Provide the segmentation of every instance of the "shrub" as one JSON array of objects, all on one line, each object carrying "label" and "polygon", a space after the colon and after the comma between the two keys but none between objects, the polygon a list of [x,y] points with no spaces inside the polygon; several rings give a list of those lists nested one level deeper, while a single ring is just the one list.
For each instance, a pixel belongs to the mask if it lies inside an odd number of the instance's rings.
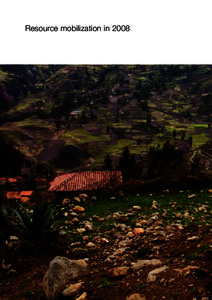
[{"label": "shrub", "polygon": [[54,211],[53,204],[53,200],[49,203],[40,203],[37,199],[35,206],[32,216],[31,217],[29,213],[20,203],[14,211],[18,218],[16,225],[17,236],[21,239],[27,242],[31,243],[35,246],[41,245],[44,241],[48,240],[49,235],[53,230],[52,226],[56,218],[53,218]]}]

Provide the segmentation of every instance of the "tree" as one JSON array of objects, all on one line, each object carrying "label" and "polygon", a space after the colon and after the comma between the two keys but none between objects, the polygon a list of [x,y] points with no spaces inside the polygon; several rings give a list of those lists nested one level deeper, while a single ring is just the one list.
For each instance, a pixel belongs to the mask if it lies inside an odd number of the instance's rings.
[{"label": "tree", "polygon": [[189,144],[191,148],[192,146],[193,139],[191,135],[189,138]]},{"label": "tree", "polygon": [[183,131],[181,136],[181,140],[184,140],[186,135],[185,131]]},{"label": "tree", "polygon": [[0,170],[0,174],[3,176],[13,176],[20,175],[21,169],[23,167],[24,161],[26,161],[23,154],[16,149],[15,146],[12,141],[9,140],[7,136],[5,136],[1,131],[0,136],[0,163],[1,167]]},{"label": "tree", "polygon": [[106,170],[111,171],[115,170],[114,169],[112,165],[113,163],[109,154],[107,154],[104,160],[104,165],[105,163]]},{"label": "tree", "polygon": [[162,149],[153,149],[149,152],[150,158],[150,162],[147,173],[147,178],[155,178],[164,177],[168,178],[170,176],[175,175],[183,170],[184,170],[185,165],[184,164],[185,162],[183,154],[180,150],[176,149],[174,144],[171,144],[169,140],[167,140],[164,145]]},{"label": "tree", "polygon": [[176,130],[174,128],[173,133],[173,137],[175,140],[176,136]]},{"label": "tree", "polygon": [[131,179],[135,179],[137,175],[137,167],[135,157],[134,155],[130,155],[130,152],[128,147],[126,146],[124,150],[123,151],[122,155],[119,160],[119,162],[116,169],[119,171],[123,172],[122,173],[123,180]]}]

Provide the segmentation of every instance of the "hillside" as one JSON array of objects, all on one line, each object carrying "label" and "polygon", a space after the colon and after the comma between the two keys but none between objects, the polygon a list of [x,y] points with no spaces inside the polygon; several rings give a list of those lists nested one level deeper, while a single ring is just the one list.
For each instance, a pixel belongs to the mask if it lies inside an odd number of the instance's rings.
[{"label": "hillside", "polygon": [[125,146],[129,147],[131,154],[135,154],[137,158],[144,156],[154,147],[162,147],[167,138],[173,140],[177,148],[194,150],[210,141],[212,132],[211,125],[212,103],[212,66],[183,65],[151,65],[107,65],[31,66],[0,66],[0,75],[1,112],[0,119],[2,135],[11,141],[14,147],[24,155],[31,164],[46,163],[57,171],[91,170],[103,168],[105,155],[109,154],[113,162],[113,168],[117,165]]}]

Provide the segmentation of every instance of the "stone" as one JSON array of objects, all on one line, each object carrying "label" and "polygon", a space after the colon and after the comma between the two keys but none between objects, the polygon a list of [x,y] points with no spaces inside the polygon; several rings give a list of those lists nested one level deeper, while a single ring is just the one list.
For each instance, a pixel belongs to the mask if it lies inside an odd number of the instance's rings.
[{"label": "stone", "polygon": [[143,235],[144,233],[144,229],[142,228],[134,228],[134,230],[133,231],[135,235]]},{"label": "stone", "polygon": [[189,195],[188,198],[188,199],[192,199],[197,197],[197,195],[195,194],[191,194],[193,195]]},{"label": "stone", "polygon": [[184,215],[185,218],[188,218],[189,216],[189,212],[185,212]]},{"label": "stone", "polygon": [[71,210],[69,214],[71,214],[69,215],[74,217],[77,216],[77,213],[76,213],[72,211]]},{"label": "stone", "polygon": [[143,295],[138,293],[134,293],[136,294],[133,294],[127,297],[126,300],[146,300],[146,297]]},{"label": "stone", "polygon": [[160,260],[156,259],[152,259],[150,260],[140,260],[135,263],[132,267],[133,270],[137,270],[141,269],[145,266],[151,266],[160,265],[163,263]]},{"label": "stone", "polygon": [[129,267],[118,267],[111,269],[109,272],[110,277],[113,278],[122,277],[127,276],[129,271]]},{"label": "stone", "polygon": [[101,222],[99,223],[104,222],[104,218],[99,217],[98,220],[98,222]]},{"label": "stone", "polygon": [[96,241],[98,243],[105,244],[109,243],[109,240],[105,238],[99,237],[101,236],[97,236],[93,238],[93,241]]},{"label": "stone", "polygon": [[140,209],[141,211],[141,207],[139,206],[133,206],[133,210],[139,211]]},{"label": "stone", "polygon": [[85,224],[85,229],[88,231],[92,231],[93,229],[92,224]]},{"label": "stone", "polygon": [[151,281],[152,282],[156,281],[156,275],[164,271],[169,267],[166,266],[162,266],[162,267],[155,269],[149,272],[147,279],[147,281]]},{"label": "stone", "polygon": [[77,232],[81,234],[82,233],[86,231],[86,229],[84,228],[77,228]]},{"label": "stone", "polygon": [[73,211],[77,213],[84,212],[85,210],[83,207],[79,206],[75,206],[73,209]]},{"label": "stone", "polygon": [[123,240],[118,243],[119,247],[125,247],[129,246],[132,242],[132,240],[126,239],[127,240]]},{"label": "stone", "polygon": [[74,200],[77,202],[81,202],[80,198],[78,197],[74,197]]},{"label": "stone", "polygon": [[128,227],[127,228],[126,224],[122,224],[118,223],[120,224],[114,224],[114,227],[118,229],[121,229],[121,231],[125,231]]},{"label": "stone", "polygon": [[96,247],[96,245],[94,243],[90,242],[87,244],[87,247],[92,248]]},{"label": "stone", "polygon": [[119,218],[120,221],[125,222],[129,221],[129,220],[128,216],[124,215],[121,215]]},{"label": "stone", "polygon": [[158,202],[157,201],[153,201],[153,203],[151,207],[151,209],[155,209],[156,210],[160,208],[160,206]]},{"label": "stone", "polygon": [[190,240],[196,240],[200,238],[197,236],[191,236],[193,237],[189,237],[187,238],[188,242]]},{"label": "stone", "polygon": [[122,247],[124,248],[120,248],[114,251],[116,252],[113,253],[113,257],[120,256],[126,251],[126,248]]},{"label": "stone", "polygon": [[112,218],[118,220],[120,216],[120,213],[118,212],[114,213],[113,212]]},{"label": "stone", "polygon": [[16,236],[10,236],[10,240],[12,241],[16,241],[20,239]]},{"label": "stone", "polygon": [[87,263],[83,260],[71,260],[65,257],[57,256],[50,262],[49,267],[45,275],[44,274],[43,283],[42,281],[44,291],[46,295],[47,299],[51,299],[55,297],[58,293],[64,290],[68,282],[71,280],[87,273]]},{"label": "stone", "polygon": [[82,243],[80,242],[73,242],[75,243],[71,243],[70,246],[72,247],[76,247],[81,246]]},{"label": "stone", "polygon": [[87,294],[85,291],[82,295],[75,299],[78,300],[86,300],[87,296]]},{"label": "stone", "polygon": [[10,268],[11,266],[11,264],[5,265],[5,261],[4,258],[1,265],[4,270],[6,270]]},{"label": "stone", "polygon": [[86,194],[80,194],[79,197],[80,198],[84,200],[84,202],[87,198],[88,200],[88,195]]},{"label": "stone", "polygon": [[60,231],[59,234],[59,236],[66,236],[67,234],[68,233],[64,231]]},{"label": "stone", "polygon": [[146,225],[147,224],[147,220],[142,220],[138,222],[140,223],[138,224],[142,225]]},{"label": "stone", "polygon": [[70,284],[62,293],[64,297],[67,297],[75,295],[79,293],[82,288],[83,282],[79,282],[81,283],[71,284]]},{"label": "stone", "polygon": [[78,223],[79,221],[79,219],[75,217],[72,221],[72,223]]},{"label": "stone", "polygon": [[63,198],[62,205],[65,206],[67,205],[70,204],[70,199],[66,198],[64,200]]},{"label": "stone", "polygon": [[133,238],[134,237],[134,233],[131,231],[127,233],[126,236],[128,238]]}]

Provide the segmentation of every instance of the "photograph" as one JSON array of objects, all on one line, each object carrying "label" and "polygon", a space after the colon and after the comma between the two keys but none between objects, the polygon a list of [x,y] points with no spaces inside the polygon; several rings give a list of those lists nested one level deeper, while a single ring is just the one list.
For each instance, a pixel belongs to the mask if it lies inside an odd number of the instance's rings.
[{"label": "photograph", "polygon": [[212,64],[75,64],[29,64],[13,63],[0,63],[0,269],[0,296],[2,300],[22,299],[119,300],[212,300]]}]

